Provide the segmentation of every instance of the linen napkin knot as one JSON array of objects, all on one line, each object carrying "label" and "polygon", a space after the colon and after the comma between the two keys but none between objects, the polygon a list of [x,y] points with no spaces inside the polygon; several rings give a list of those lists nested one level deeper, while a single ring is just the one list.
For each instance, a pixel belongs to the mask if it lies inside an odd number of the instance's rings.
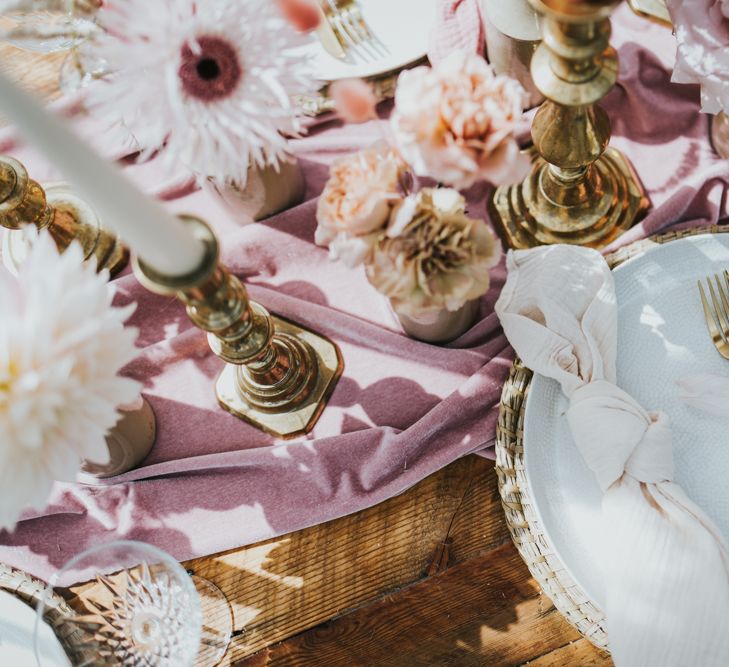
[{"label": "linen napkin knot", "polygon": [[535,372],[557,381],[571,402],[566,416],[576,445],[603,490],[601,530],[604,540],[595,563],[604,580],[604,608],[612,657],[617,667],[686,667],[690,665],[725,667],[729,662],[729,547],[715,525],[673,480],[672,444],[668,418],[664,414],[647,412],[634,398],[617,386],[617,307],[613,277],[603,257],[592,249],[558,245],[508,253],[507,260],[508,278],[495,308],[506,335],[523,362]]},{"label": "linen napkin knot", "polygon": [[[567,417],[570,428],[579,450],[596,477],[601,488],[604,492],[625,473],[640,482],[655,483],[672,480],[674,471],[670,421],[665,414],[646,411],[627,393],[614,384],[603,380],[598,380],[584,385],[573,392]],[[596,428],[607,423],[610,428]]]}]

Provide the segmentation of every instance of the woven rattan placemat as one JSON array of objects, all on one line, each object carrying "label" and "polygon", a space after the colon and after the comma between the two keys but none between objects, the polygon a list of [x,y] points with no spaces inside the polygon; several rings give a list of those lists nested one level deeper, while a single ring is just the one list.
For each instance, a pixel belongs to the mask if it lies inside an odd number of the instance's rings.
[{"label": "woven rattan placemat", "polygon": [[[599,648],[607,649],[607,637],[605,617],[602,611],[572,579],[554,550],[539,521],[534,510],[524,468],[523,453],[523,431],[524,415],[532,373],[516,359],[502,391],[496,436],[496,468],[502,502],[511,536],[522,558],[546,595],[552,600],[555,606],[579,632]],[[729,232],[729,226],[710,226],[678,232],[664,233],[629,245],[606,258],[612,268],[643,253],[651,247],[694,235]]]},{"label": "woven rattan placemat", "polygon": [[[64,598],[55,591],[51,591],[45,601],[46,610],[44,614],[44,619],[52,628],[65,650],[79,642],[80,632],[79,628],[68,621],[74,616],[74,612]],[[14,595],[30,606],[35,609],[42,598],[48,587],[45,583],[21,570],[0,563],[0,588]]]}]

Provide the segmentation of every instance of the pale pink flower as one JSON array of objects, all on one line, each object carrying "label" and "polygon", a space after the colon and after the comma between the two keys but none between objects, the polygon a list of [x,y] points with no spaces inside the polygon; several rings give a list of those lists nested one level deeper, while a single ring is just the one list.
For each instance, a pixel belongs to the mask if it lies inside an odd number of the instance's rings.
[{"label": "pale pink flower", "polygon": [[329,95],[334,102],[338,115],[347,122],[354,123],[361,123],[377,118],[375,109],[377,101],[371,86],[360,79],[342,79],[332,83],[329,88]]},{"label": "pale pink flower", "polygon": [[387,234],[380,237],[373,249],[366,264],[367,277],[373,286],[389,298],[395,311],[412,318],[422,319],[443,310],[456,311],[469,301],[479,297],[488,290],[490,282],[489,270],[498,263],[501,255],[500,245],[484,221],[470,218],[465,213],[465,201],[458,191],[450,189],[426,189],[401,201],[392,214]]},{"label": "pale pink flower", "polygon": [[84,459],[99,463],[109,462],[106,433],[118,422],[119,407],[137,400],[141,386],[136,382],[117,373],[137,355],[135,330],[123,326],[135,306],[112,307],[114,291],[105,272],[97,273],[93,263],[83,263],[82,247],[75,241],[60,255],[47,230],[36,236],[33,227],[26,232],[34,241],[27,260],[21,265],[16,280],[0,273],[0,516],[0,529],[13,527],[24,509],[31,507],[41,509],[46,505],[54,480],[74,481]]},{"label": "pale pink flower", "polygon": [[522,181],[529,171],[530,161],[519,149],[514,133],[517,122],[521,117],[526,98],[525,92],[515,80],[495,74],[491,66],[478,56],[459,51],[453,53],[433,68],[421,67],[405,71],[399,76],[392,124],[396,141],[403,158],[410,164],[417,175],[430,177],[459,189],[467,188],[479,181],[488,181],[496,185],[513,184]]},{"label": "pale pink flower", "polygon": [[392,208],[399,200],[399,177],[403,166],[396,155],[387,147],[375,147],[342,158],[334,162],[330,169],[330,177],[319,200],[317,210],[317,227],[315,239],[318,244],[329,246],[332,257],[342,259],[348,266],[355,266],[364,260],[371,246],[387,224]]},{"label": "pale pink flower", "polygon": [[315,4],[316,0],[277,0],[281,11],[288,22],[299,32],[309,32],[314,30],[319,26],[321,19],[321,13]]},{"label": "pale pink flower", "polygon": [[674,30],[677,42],[677,56],[672,78],[676,83],[697,83],[701,85],[701,97],[702,111],[713,114],[729,110],[729,0],[667,0],[667,4],[674,26]]},{"label": "pale pink flower", "polygon": [[310,74],[310,63],[296,51],[310,40],[292,29],[272,0],[165,0],[161,9],[150,10],[150,0],[126,0],[101,7],[98,17],[105,29],[94,42],[94,54],[107,63],[112,74],[87,90],[86,101],[91,111],[120,131],[130,146],[139,150],[141,162],[160,152],[157,162],[175,176],[184,171],[194,174],[200,184],[212,177],[218,184],[233,183],[241,189],[246,185],[250,166],[277,168],[292,157],[287,137],[299,135],[303,129],[301,112],[294,99],[311,94],[317,87]]}]

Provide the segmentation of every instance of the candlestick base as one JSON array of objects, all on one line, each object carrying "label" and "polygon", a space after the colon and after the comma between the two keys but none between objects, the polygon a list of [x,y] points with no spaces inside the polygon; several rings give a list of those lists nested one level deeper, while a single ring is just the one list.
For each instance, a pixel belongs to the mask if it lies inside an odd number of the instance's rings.
[{"label": "candlestick base", "polygon": [[[315,365],[304,364],[311,373],[312,386],[309,391],[302,393],[303,401],[299,404],[288,407],[286,411],[276,411],[275,400],[271,400],[271,407],[266,408],[266,400],[256,400],[256,393],[262,399],[276,394],[277,386],[255,387],[241,380],[241,373],[246,373],[246,367],[227,363],[216,383],[216,394],[221,407],[239,418],[272,435],[283,438],[292,438],[309,432],[325,407],[329,397],[343,371],[343,362],[337,346],[327,338],[282,318],[272,315],[276,336],[309,352],[309,363]],[[280,384],[283,395],[286,391],[283,380]]]},{"label": "candlestick base", "polygon": [[550,165],[533,151],[533,166],[529,176],[522,184],[497,188],[489,203],[489,212],[493,223],[510,248],[523,249],[541,245],[561,243],[599,247],[607,245],[642,218],[650,204],[636,173],[627,158],[615,148],[608,148],[572,186],[561,182],[562,189],[555,189],[551,180]]},{"label": "candlestick base", "polygon": [[66,184],[59,183],[42,186],[30,179],[24,165],[9,156],[0,156],[0,226],[5,228],[3,239],[3,263],[11,273],[16,274],[20,266],[25,260],[30,250],[31,241],[16,230],[32,223],[38,230],[47,229],[60,252],[64,252],[73,240],[78,241],[82,248],[85,261],[95,257],[97,270],[108,269],[112,277],[120,272],[128,263],[129,253],[117,237],[103,228],[95,211]]},{"label": "candlestick base", "polygon": [[264,307],[249,300],[246,288],[219,260],[217,239],[209,226],[199,219],[189,216],[180,217],[204,246],[205,251],[200,266],[188,275],[172,276],[161,274],[138,258],[134,259],[134,271],[141,283],[150,290],[165,295],[176,295],[186,306],[188,316],[195,325],[208,332],[208,342],[213,352],[227,364],[216,382],[216,395],[221,406],[237,417],[277,437],[287,438],[310,432],[322,411],[343,370],[343,361],[337,345],[325,337],[283,318],[270,315]]}]

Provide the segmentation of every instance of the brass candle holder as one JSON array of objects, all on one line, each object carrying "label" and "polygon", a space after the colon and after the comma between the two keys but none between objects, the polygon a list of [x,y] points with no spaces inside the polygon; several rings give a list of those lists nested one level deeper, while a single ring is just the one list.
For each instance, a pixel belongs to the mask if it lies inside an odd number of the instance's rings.
[{"label": "brass candle holder", "polygon": [[532,127],[535,155],[531,172],[520,185],[497,188],[489,204],[491,217],[511,248],[526,248],[544,244],[565,243],[600,247],[608,244],[642,217],[650,205],[636,174],[627,158],[614,148],[608,148],[611,130],[607,115],[597,104],[616,83],[618,72],[617,53],[609,46],[610,28],[609,15],[621,0],[530,0],[531,5],[545,16],[542,25],[543,41],[532,59],[531,70],[535,84],[547,100],[537,112]]},{"label": "brass candle holder", "polygon": [[3,261],[11,271],[15,272],[28,253],[28,242],[24,235],[16,232],[27,224],[34,224],[38,230],[47,229],[62,253],[74,239],[81,244],[85,259],[96,258],[98,270],[108,268],[112,276],[121,271],[128,263],[128,252],[117,237],[102,228],[92,208],[63,184],[56,184],[43,187],[29,177],[26,168],[14,158],[0,155],[0,226],[5,228],[3,243]]},{"label": "brass candle holder", "polygon": [[194,324],[208,332],[208,341],[213,352],[227,363],[216,382],[216,395],[221,406],[236,416],[277,437],[292,437],[309,432],[317,421],[343,370],[343,362],[338,347],[327,338],[282,318],[270,315],[263,306],[249,300],[245,286],[219,262],[217,239],[208,225],[196,217],[180,216],[205,246],[205,254],[200,267],[194,273],[180,277],[161,275],[135,256],[133,262],[134,272],[145,287],[156,293],[177,296],[186,306],[188,315]]}]

